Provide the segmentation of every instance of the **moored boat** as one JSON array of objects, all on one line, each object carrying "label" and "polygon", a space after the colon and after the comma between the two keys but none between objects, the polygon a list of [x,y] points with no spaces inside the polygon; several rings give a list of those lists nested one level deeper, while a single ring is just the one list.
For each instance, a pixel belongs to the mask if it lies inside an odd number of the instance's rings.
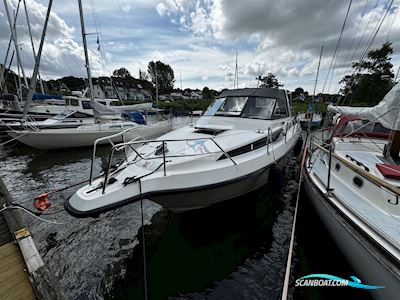
[{"label": "moored boat", "polygon": [[400,288],[400,233],[398,229],[400,225],[400,197],[399,134],[400,124],[398,119],[400,94],[400,84],[393,88],[377,106],[370,108],[328,107],[333,112],[338,112],[342,114],[337,120],[332,137],[324,147],[316,144],[308,157],[305,170],[305,190],[328,231],[363,282],[384,288],[371,290],[372,297],[379,299],[397,299]]},{"label": "moored boat", "polygon": [[[91,177],[89,184],[79,189],[65,204],[66,210],[77,216],[88,216],[145,197],[158,203],[168,209],[178,212],[201,208],[245,194],[267,183],[269,169],[289,154],[299,139],[300,128],[291,113],[289,97],[286,91],[277,89],[263,88],[261,89],[250,89],[228,90],[222,92],[195,124],[178,129],[151,141],[136,141],[115,145],[110,156],[109,168],[103,176],[95,180]],[[125,150],[126,156],[125,162],[115,169],[111,168],[113,151]]]}]

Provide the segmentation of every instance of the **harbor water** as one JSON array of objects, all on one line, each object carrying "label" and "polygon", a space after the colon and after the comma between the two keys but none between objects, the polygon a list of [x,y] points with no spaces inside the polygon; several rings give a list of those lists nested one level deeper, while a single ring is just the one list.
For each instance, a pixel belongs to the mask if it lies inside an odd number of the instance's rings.
[{"label": "harbor water", "polygon": [[[23,213],[24,218],[29,222],[35,243],[46,265],[58,280],[68,299],[143,299],[143,264],[141,230],[145,230],[146,259],[149,299],[280,299],[281,295],[292,226],[299,167],[296,157],[288,157],[286,161],[274,171],[269,184],[254,192],[204,209],[175,214],[148,200],[144,200],[143,207],[145,226],[141,227],[141,215],[140,202],[132,203],[92,218],[77,219],[68,215],[63,208],[63,201],[72,194],[76,188],[69,189],[50,196],[52,207],[43,218],[54,223],[45,222]],[[92,150],[88,149],[55,151],[39,151],[16,143],[0,149],[0,175],[17,203],[32,209],[33,197],[45,192],[88,179]],[[313,273],[328,273],[347,278],[355,274],[326,232],[305,196],[300,198],[300,207],[291,277],[292,284],[296,278]],[[340,297],[370,297],[366,291],[352,291],[347,288],[326,288],[322,287],[294,288],[291,283],[290,298],[299,299],[336,299]],[[102,147],[95,161],[95,173],[99,174],[107,162],[108,147]]]}]

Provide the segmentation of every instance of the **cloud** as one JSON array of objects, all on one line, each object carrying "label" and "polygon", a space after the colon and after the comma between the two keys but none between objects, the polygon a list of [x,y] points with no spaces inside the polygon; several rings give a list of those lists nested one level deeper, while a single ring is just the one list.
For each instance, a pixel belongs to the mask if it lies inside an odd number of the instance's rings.
[{"label": "cloud", "polygon": [[[176,74],[182,73],[182,80],[185,87],[202,88],[206,81],[210,88],[231,88],[235,70],[235,53],[238,52],[238,67],[240,87],[257,85],[256,77],[260,74],[274,73],[289,89],[302,86],[310,91],[315,78],[321,44],[324,40],[324,52],[321,64],[320,83],[325,80],[348,5],[334,0],[318,1],[311,0],[293,1],[251,0],[246,2],[237,0],[119,0],[118,5],[111,1],[96,1],[92,4],[84,3],[85,20],[87,32],[101,32],[102,54],[96,51],[96,35],[88,35],[92,70],[95,75],[109,75],[114,69],[125,66],[136,76],[139,69],[146,70],[149,60],[160,60],[171,65]],[[64,2],[60,3],[55,2],[41,65],[43,71],[48,77],[71,75],[85,76],[85,72],[78,11],[76,3]],[[346,27],[344,31],[336,63],[336,68],[331,91],[336,87],[336,83],[353,61],[359,59],[385,10],[385,2],[370,1],[364,12],[365,1],[353,1]],[[396,69],[400,63],[399,53],[400,41],[400,23],[395,6],[388,15],[372,47],[376,48],[384,42],[389,31],[394,44],[395,53],[393,59]],[[34,67],[26,25],[22,12],[18,21],[18,36],[22,46],[23,64],[29,70]],[[46,8],[36,0],[27,0],[36,44],[40,37]],[[9,37],[9,29],[4,10],[0,5],[0,55],[4,56]],[[93,18],[92,10],[97,14],[97,23]],[[14,8],[18,0],[12,0]]]}]

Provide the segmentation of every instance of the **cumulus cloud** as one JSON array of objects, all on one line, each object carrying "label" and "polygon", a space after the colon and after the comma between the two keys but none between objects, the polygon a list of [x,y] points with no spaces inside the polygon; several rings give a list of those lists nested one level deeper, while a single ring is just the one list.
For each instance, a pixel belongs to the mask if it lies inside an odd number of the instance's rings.
[{"label": "cumulus cloud", "polygon": [[[74,39],[81,40],[80,35],[75,36],[76,31],[74,27],[70,26],[56,13],[52,10],[49,21],[40,66],[42,76],[51,78],[50,77],[66,75],[85,76],[86,72],[84,65],[83,47],[78,44]],[[26,70],[28,75],[32,72],[34,65],[34,61],[27,23],[24,11],[23,4],[21,3],[16,29],[19,47],[21,54],[22,65]],[[36,50],[37,51],[42,33],[47,7],[33,0],[26,0],[31,28]],[[0,12],[2,16],[0,23],[0,47],[1,45],[0,55],[4,58],[10,35],[10,31],[8,21],[4,13]],[[97,52],[88,50],[91,62],[91,66],[95,73],[101,66],[101,61]],[[10,5],[10,11],[14,11],[17,6],[18,0],[9,1]],[[3,11],[6,8],[2,7]]]},{"label": "cumulus cloud", "polygon": [[[96,1],[96,5],[104,46],[103,52],[109,71],[122,66],[128,67],[133,75],[140,68],[145,70],[149,61],[160,60],[171,65],[177,74],[181,72],[184,85],[201,88],[205,81],[210,88],[231,88],[235,70],[235,52],[239,53],[239,86],[256,86],[256,77],[260,74],[274,73],[287,88],[302,86],[309,90],[315,77],[321,44],[324,40],[325,48],[321,65],[321,79],[326,75],[346,12],[348,3],[341,3],[335,0],[317,1],[312,0],[292,1],[253,0],[249,1],[229,0],[119,0],[120,5],[107,1]],[[48,76],[85,75],[83,54],[79,26],[79,19],[76,5],[68,2],[58,7],[56,2],[51,18],[42,61],[42,68]],[[335,78],[339,78],[352,62],[359,59],[387,7],[384,2],[374,0],[364,9],[365,1],[353,1],[346,27],[344,31],[336,63]],[[372,48],[376,48],[386,40],[387,34],[390,30],[389,39],[394,41],[395,54],[393,61],[396,67],[400,64],[399,54],[400,40],[400,20],[395,18],[397,8],[393,7],[382,27]],[[27,0],[36,44],[40,37],[46,8],[35,0]],[[34,66],[25,22],[22,12],[17,24],[18,36],[23,48],[23,63],[28,69]],[[9,30],[4,11],[0,5],[0,55],[4,55],[9,37]],[[88,36],[93,74],[103,74],[102,62],[94,44],[95,36]],[[87,7],[87,32],[96,32],[89,7]],[[18,0],[9,0],[15,8]],[[359,43],[358,51],[354,51]]]}]

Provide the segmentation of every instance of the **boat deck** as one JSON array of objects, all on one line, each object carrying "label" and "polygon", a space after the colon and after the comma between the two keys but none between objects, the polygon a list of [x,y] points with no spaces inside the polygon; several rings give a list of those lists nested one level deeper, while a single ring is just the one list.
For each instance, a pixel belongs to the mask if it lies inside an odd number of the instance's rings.
[{"label": "boat deck", "polygon": [[[378,233],[396,248],[400,250],[400,235],[398,229],[400,225],[400,220],[394,216],[386,212],[371,202],[366,200],[359,194],[354,192],[350,186],[344,183],[335,176],[331,175],[331,187],[335,187],[333,193],[337,198],[340,198],[342,205],[344,205],[354,213],[361,220],[377,233]],[[317,159],[312,170],[312,176],[316,175],[321,182],[326,186],[326,179],[328,176],[328,170],[325,164],[321,159]],[[368,159],[362,161],[367,164]],[[351,154],[355,156],[354,153]]]},{"label": "boat deck", "polygon": [[25,264],[21,253],[18,247],[14,242],[6,221],[2,213],[0,213],[0,299],[36,299],[30,282],[28,278],[28,274],[25,270]]}]

